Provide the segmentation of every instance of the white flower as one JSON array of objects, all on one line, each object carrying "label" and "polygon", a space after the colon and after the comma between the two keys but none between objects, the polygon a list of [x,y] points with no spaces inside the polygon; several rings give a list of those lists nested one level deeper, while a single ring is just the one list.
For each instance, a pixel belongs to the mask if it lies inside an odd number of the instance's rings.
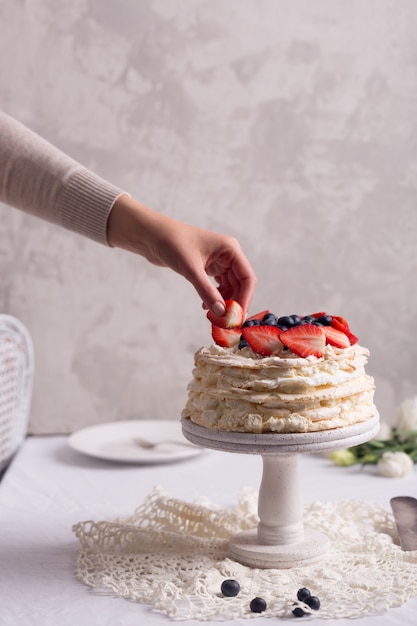
[{"label": "white flower", "polygon": [[391,452],[388,451],[383,453],[383,454],[377,465],[378,473],[385,477],[393,477],[391,478],[403,477],[412,472],[414,465],[412,459],[404,452],[399,451]]},{"label": "white flower", "polygon": [[381,421],[380,423],[380,427],[378,432],[373,439],[379,441],[385,441],[390,439],[392,434],[392,429],[390,425],[388,423]]},{"label": "white flower", "polygon": [[347,449],[341,449],[332,452],[330,458],[336,465],[341,466],[348,466],[352,465],[356,463],[356,458],[354,454],[351,450]]},{"label": "white flower", "polygon": [[417,430],[417,396],[413,396],[404,400],[400,405],[397,412],[397,424],[396,426],[399,431],[408,431]]}]

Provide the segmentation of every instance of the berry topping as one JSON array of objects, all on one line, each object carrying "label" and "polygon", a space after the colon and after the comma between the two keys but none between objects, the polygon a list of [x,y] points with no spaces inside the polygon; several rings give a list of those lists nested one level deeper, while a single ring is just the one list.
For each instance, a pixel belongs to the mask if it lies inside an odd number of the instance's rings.
[{"label": "berry topping", "polygon": [[240,339],[241,335],[241,328],[234,328],[228,329],[219,327],[213,324],[212,325],[212,337],[216,344],[222,347],[232,347],[239,344]]},{"label": "berry topping", "polygon": [[351,345],[357,344],[359,340],[358,337],[349,331],[349,333],[347,333],[347,335],[349,339]]},{"label": "berry topping", "polygon": [[304,358],[310,356],[315,356],[319,358],[323,356],[326,343],[326,337],[320,328],[312,324],[303,324],[305,325],[294,326],[285,331],[281,332],[280,337],[280,341],[292,351],[299,356]]},{"label": "berry topping", "polygon": [[341,331],[342,332],[349,332],[349,330],[350,330],[348,325],[343,323],[336,317],[332,317],[331,322],[331,326],[336,329]]},{"label": "berry topping", "polygon": [[249,347],[249,345],[245,339],[244,340],[243,335],[241,335],[241,338],[238,345],[238,349],[241,350],[244,348]]},{"label": "berry topping", "polygon": [[207,312],[207,317],[212,323],[212,337],[216,344],[226,348],[233,348],[237,346],[239,350],[248,346],[255,352],[263,356],[270,356],[276,354],[280,354],[282,350],[290,350],[301,357],[315,356],[319,358],[323,356],[326,344],[342,349],[346,348],[357,343],[358,339],[350,330],[348,322],[344,317],[330,315],[322,311],[308,315],[301,316],[296,314],[278,317],[267,309],[248,317],[245,322],[242,306],[234,300],[227,300],[225,313],[221,316],[216,315],[211,311]]},{"label": "berry topping", "polygon": [[232,579],[227,579],[222,582],[221,586],[221,590],[222,594],[226,597],[234,597],[238,595],[240,591],[240,585],[236,580]]},{"label": "berry topping", "polygon": [[261,321],[258,319],[248,319],[243,323],[242,327],[245,327],[259,325],[261,324]]},{"label": "berry topping", "polygon": [[311,596],[311,593],[309,589],[305,587],[301,588],[297,591],[297,598],[298,600],[304,602],[307,597]]},{"label": "berry topping", "polygon": [[265,325],[277,325],[278,323],[278,318],[272,313],[268,312],[262,319],[261,323]]},{"label": "berry topping", "polygon": [[215,325],[219,327],[229,329],[234,328],[241,327],[243,322],[244,314],[243,310],[241,306],[237,301],[231,300],[226,300],[225,305],[226,309],[224,315],[220,316],[217,315],[210,310],[207,314],[207,318]]},{"label": "berry topping", "polygon": [[297,325],[300,324],[301,320],[300,316],[293,314],[294,315],[284,316],[278,318],[278,324],[284,328],[289,328]]},{"label": "berry topping", "polygon": [[358,342],[358,338],[351,332],[348,324],[347,323],[343,323],[339,320],[345,318],[340,318],[340,316],[332,318],[331,327],[335,328],[335,329],[340,331],[345,334],[348,337],[350,345],[353,345]]},{"label": "berry topping", "polygon": [[277,326],[259,325],[257,326],[253,326],[242,328],[242,333],[243,337],[252,349],[255,352],[264,356],[270,356],[279,351],[283,347],[280,338],[282,331]]},{"label": "berry topping", "polygon": [[265,315],[269,314],[269,310],[264,310],[247,318],[246,321],[246,322],[254,320],[257,320],[262,321]]},{"label": "berry topping", "polygon": [[328,316],[333,320],[335,320],[342,324],[347,330],[351,330],[349,328],[349,325],[347,321],[344,317],[340,316]]},{"label": "berry topping", "polygon": [[292,321],[291,316],[282,316],[278,318],[278,324],[285,328],[288,328],[294,325]]},{"label": "berry topping", "polygon": [[265,611],[267,607],[267,603],[264,599],[259,597],[254,597],[250,603],[250,607],[251,611],[256,613],[260,613]]},{"label": "berry topping", "polygon": [[332,322],[333,318],[331,315],[328,315],[326,314],[319,317],[313,318],[315,319],[315,323],[317,323],[323,326],[330,326]]},{"label": "berry topping", "polygon": [[346,348],[350,346],[350,342],[348,336],[343,332],[331,326],[322,326],[321,330],[326,336],[327,343],[333,346],[340,348]]}]

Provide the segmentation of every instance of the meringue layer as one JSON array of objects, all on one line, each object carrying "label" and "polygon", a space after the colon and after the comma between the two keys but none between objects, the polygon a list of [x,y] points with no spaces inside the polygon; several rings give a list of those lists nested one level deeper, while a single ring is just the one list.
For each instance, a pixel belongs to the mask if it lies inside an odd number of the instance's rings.
[{"label": "meringue layer", "polygon": [[261,357],[250,349],[224,348],[216,345],[202,348],[195,353],[195,363],[192,380],[188,387],[188,399],[181,416],[203,427],[225,431],[259,433],[267,432],[286,433],[312,432],[348,426],[374,417],[378,413],[374,403],[374,379],[364,371],[370,353],[367,349],[357,344],[341,350],[327,344],[323,358],[310,357],[300,358],[288,350],[284,356]]}]

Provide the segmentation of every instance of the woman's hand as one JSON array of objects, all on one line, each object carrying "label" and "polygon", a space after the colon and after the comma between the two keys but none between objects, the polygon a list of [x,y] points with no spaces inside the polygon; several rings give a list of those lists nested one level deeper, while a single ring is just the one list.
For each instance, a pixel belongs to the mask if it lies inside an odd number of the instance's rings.
[{"label": "woman's hand", "polygon": [[[109,245],[136,253],[146,258],[150,263],[163,267],[168,267],[186,278],[194,287],[203,301],[203,305],[219,315],[224,314],[224,299],[233,299],[239,302],[246,314],[253,297],[257,282],[256,276],[239,243],[235,238],[196,227],[183,223],[146,208],[127,195],[122,195],[117,199],[109,216],[107,234]],[[217,286],[213,283],[210,277],[215,279]]]}]

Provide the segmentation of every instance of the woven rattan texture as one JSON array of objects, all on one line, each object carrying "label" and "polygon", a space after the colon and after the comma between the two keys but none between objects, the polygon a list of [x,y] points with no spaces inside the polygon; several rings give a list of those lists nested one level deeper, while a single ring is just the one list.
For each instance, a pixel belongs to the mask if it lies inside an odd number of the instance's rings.
[{"label": "woven rattan texture", "polygon": [[33,377],[33,351],[31,339],[25,327],[17,320],[11,316],[0,315],[0,473],[4,470],[24,439],[26,432],[31,400]]}]

